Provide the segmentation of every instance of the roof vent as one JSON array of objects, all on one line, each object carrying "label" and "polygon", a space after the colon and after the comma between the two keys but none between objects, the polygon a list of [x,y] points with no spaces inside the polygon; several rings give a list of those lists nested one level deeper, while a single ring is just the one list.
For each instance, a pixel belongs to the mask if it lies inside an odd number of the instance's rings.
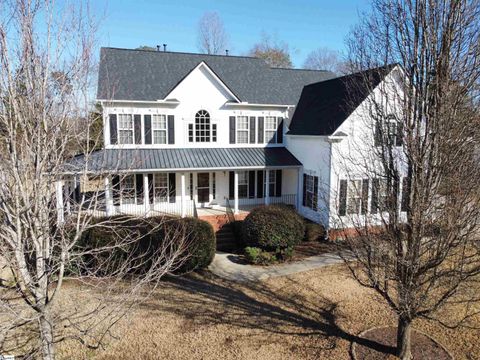
[{"label": "roof vent", "polygon": [[158,45],[156,47],[158,52],[159,50],[160,52],[160,45]]},{"label": "roof vent", "polygon": [[163,51],[166,52],[167,44],[163,44]]},{"label": "roof vent", "polygon": [[225,51],[227,57],[229,54],[229,50],[227,49]]}]

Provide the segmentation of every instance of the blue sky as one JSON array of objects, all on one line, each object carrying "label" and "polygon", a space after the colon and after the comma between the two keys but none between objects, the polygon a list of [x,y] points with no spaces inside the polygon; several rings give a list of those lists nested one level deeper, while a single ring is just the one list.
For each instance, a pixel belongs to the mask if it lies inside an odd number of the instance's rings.
[{"label": "blue sky", "polygon": [[262,32],[272,34],[279,40],[286,42],[290,48],[294,67],[301,67],[305,58],[310,51],[324,46],[341,51],[345,50],[344,41],[351,27],[358,22],[358,13],[368,8],[368,0],[324,0],[320,1],[306,0],[289,1],[253,0],[231,1],[197,0],[158,1],[150,0],[95,0],[93,4],[97,15],[103,14],[99,36],[99,45],[116,47],[133,48],[143,45],[153,46],[166,43],[170,51],[197,52],[197,28],[200,17],[207,11],[217,11],[223,20],[230,39],[230,54],[235,55],[245,55],[251,46],[261,38]]}]

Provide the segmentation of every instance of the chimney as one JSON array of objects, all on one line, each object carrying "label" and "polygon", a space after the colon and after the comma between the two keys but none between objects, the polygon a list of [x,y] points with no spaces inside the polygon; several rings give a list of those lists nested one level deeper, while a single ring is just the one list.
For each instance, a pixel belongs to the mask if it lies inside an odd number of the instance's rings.
[{"label": "chimney", "polygon": [[163,51],[166,52],[167,44],[163,44]]},{"label": "chimney", "polygon": [[225,51],[227,57],[229,54],[229,50],[227,49]]},{"label": "chimney", "polygon": [[158,45],[156,46],[158,53],[160,50],[160,45]]}]

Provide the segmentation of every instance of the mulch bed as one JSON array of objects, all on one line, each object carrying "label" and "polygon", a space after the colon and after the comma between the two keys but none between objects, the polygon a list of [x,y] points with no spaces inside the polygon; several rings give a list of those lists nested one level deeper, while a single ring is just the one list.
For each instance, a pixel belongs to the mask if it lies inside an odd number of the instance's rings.
[{"label": "mulch bed", "polygon": [[[374,360],[395,359],[396,347],[396,327],[384,327],[380,328],[375,328],[368,330],[360,335],[359,338],[352,348],[352,352],[354,359],[359,360],[369,359]],[[412,330],[411,344],[413,359],[424,359],[449,360],[453,359],[443,347],[432,339],[422,333]]]},{"label": "mulch bed", "polygon": [[341,248],[335,243],[331,241],[312,241],[306,242],[304,241],[294,247],[294,254],[292,260],[293,261],[301,260],[308,257],[315,256],[327,253],[337,252]]}]

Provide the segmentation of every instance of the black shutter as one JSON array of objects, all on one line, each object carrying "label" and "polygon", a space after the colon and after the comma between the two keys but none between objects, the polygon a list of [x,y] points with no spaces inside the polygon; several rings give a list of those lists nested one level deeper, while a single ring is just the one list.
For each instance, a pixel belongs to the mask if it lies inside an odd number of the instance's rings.
[{"label": "black shutter", "polygon": [[176,177],[175,173],[169,173],[168,176],[169,197],[169,202],[171,203],[175,203],[176,201]]},{"label": "black shutter", "polygon": [[249,198],[254,198],[255,196],[255,171],[249,171]]},{"label": "black shutter", "polygon": [[378,197],[379,183],[379,179],[373,179],[372,182],[372,190],[371,209],[371,213],[376,214],[378,209]]},{"label": "black shutter", "polygon": [[401,207],[401,211],[407,211],[409,206],[410,187],[410,183],[408,177],[404,177],[402,180],[402,194]]},{"label": "black shutter", "polygon": [[264,117],[258,117],[258,135],[257,142],[259,143],[263,143],[264,141]]},{"label": "black shutter", "polygon": [[118,140],[117,133],[117,115],[115,114],[110,114],[109,117],[110,137],[110,144],[117,144]]},{"label": "black shutter", "polygon": [[396,136],[396,146],[402,146],[403,144],[403,123],[402,121],[398,121],[397,123]]},{"label": "black shutter", "polygon": [[230,128],[229,130],[230,144],[235,144],[235,133],[236,129],[235,124],[235,116],[230,116],[229,119],[229,124]]},{"label": "black shutter", "polygon": [[145,115],[144,118],[144,132],[145,144],[152,144],[151,122],[151,115]]},{"label": "black shutter", "polygon": [[153,174],[148,174],[148,188],[149,200],[150,204],[154,204],[154,189],[153,178],[154,180]]},{"label": "black shutter", "polygon": [[250,143],[255,143],[255,137],[256,133],[255,124],[255,117],[250,117]]},{"label": "black shutter", "polygon": [[112,189],[113,205],[116,206],[120,205],[120,177],[118,176],[113,176],[112,179]]},{"label": "black shutter", "polygon": [[342,216],[346,215],[346,211],[347,191],[347,180],[340,180],[339,199],[339,207],[338,212],[339,216]]},{"label": "black shutter", "polygon": [[139,204],[140,205],[144,203],[144,195],[143,191],[144,187],[143,180],[143,175],[141,174],[136,174],[136,194],[137,204]]},{"label": "black shutter", "polygon": [[303,174],[303,196],[302,205],[305,206],[306,206],[307,188],[306,190],[307,179],[307,175],[305,174]]},{"label": "black shutter", "polygon": [[365,214],[368,212],[368,208],[369,188],[369,180],[367,179],[363,179],[362,182],[362,190],[361,194],[362,198],[361,203],[361,214]]},{"label": "black shutter", "polygon": [[264,185],[263,176],[264,173],[263,170],[259,170],[258,172],[257,170],[257,198],[262,198],[264,197],[263,190]]},{"label": "black shutter", "polygon": [[313,206],[313,210],[317,211],[318,203],[318,176],[314,176],[314,191]]},{"label": "black shutter", "polygon": [[141,115],[137,114],[135,114],[134,117],[134,132],[135,144],[141,144]]},{"label": "black shutter", "polygon": [[229,199],[234,199],[234,173],[235,172],[231,171],[229,173]]},{"label": "black shutter", "polygon": [[381,145],[382,135],[381,123],[378,119],[376,122],[375,128],[374,139],[374,144],[375,146],[379,146]]},{"label": "black shutter", "polygon": [[277,143],[281,144],[282,142],[283,144],[283,118],[278,118],[277,138]]},{"label": "black shutter", "polygon": [[167,116],[168,120],[168,144],[174,144],[175,142],[174,122],[174,115],[169,115]]},{"label": "black shutter", "polygon": [[275,195],[276,197],[280,197],[282,194],[282,170],[276,170],[276,191]]}]

